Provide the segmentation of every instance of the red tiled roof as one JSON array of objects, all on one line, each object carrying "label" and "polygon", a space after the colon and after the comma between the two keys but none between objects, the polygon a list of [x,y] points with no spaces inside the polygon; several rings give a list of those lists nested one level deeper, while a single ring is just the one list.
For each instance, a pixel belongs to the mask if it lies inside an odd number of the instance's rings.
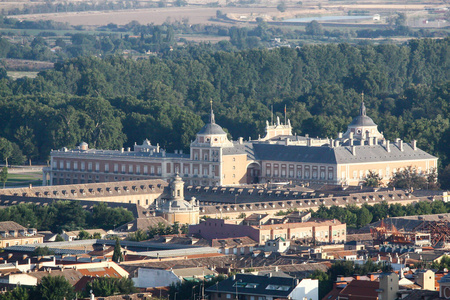
[{"label": "red tiled roof", "polygon": [[359,280],[353,280],[340,292],[340,296],[344,296],[348,297],[348,300],[356,300],[364,298],[368,300],[371,299],[375,300],[378,299],[378,294],[376,291],[379,287],[379,282]]},{"label": "red tiled roof", "polygon": [[122,277],[114,268],[98,267],[100,268],[82,269],[78,269],[78,270],[83,276],[102,277],[107,277],[120,278]]}]

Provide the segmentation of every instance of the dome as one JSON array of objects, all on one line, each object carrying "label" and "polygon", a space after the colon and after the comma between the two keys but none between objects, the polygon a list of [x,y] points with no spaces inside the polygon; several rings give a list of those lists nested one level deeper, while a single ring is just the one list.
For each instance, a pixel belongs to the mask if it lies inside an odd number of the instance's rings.
[{"label": "dome", "polygon": [[351,123],[350,122],[349,126],[377,126],[371,118],[365,115],[362,115],[355,117]]},{"label": "dome", "polygon": [[210,122],[203,127],[197,134],[206,135],[226,135],[226,133],[222,128],[221,126],[215,123],[215,117],[213,111],[211,110],[210,118]]},{"label": "dome", "polygon": [[226,133],[222,128],[222,127],[217,124],[213,123],[208,123],[197,133],[200,134],[214,134],[212,135],[221,134],[226,134]]},{"label": "dome", "polygon": [[349,126],[377,126],[371,118],[366,115],[366,108],[363,101],[362,100],[360,108],[360,112],[359,116],[355,117]]}]

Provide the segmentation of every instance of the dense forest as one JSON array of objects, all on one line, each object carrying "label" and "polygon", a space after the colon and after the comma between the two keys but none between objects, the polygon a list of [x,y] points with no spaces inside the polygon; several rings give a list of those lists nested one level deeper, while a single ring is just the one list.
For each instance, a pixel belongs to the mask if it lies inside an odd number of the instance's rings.
[{"label": "dense forest", "polygon": [[52,148],[73,147],[82,141],[88,142],[91,147],[117,149],[123,145],[130,146],[147,138],[153,143],[159,143],[170,151],[176,149],[187,149],[196,132],[204,125],[212,99],[217,120],[233,137],[256,138],[264,133],[265,120],[270,120],[271,110],[282,112],[287,105],[287,114],[297,134],[326,137],[337,137],[338,132],[343,131],[357,112],[363,91],[368,112],[388,139],[402,138],[406,141],[417,138],[419,147],[439,157],[442,168],[449,164],[450,114],[449,82],[450,64],[450,38],[438,40],[425,39],[409,41],[406,45],[311,45],[295,48],[257,49],[231,52],[215,51],[208,45],[190,46],[170,51],[160,57],[136,61],[116,55],[103,57],[81,57],[55,64],[54,69],[43,71],[34,79],[24,78],[13,81],[6,76],[6,72],[0,72],[0,135],[8,141],[19,146],[26,158],[46,161]]}]

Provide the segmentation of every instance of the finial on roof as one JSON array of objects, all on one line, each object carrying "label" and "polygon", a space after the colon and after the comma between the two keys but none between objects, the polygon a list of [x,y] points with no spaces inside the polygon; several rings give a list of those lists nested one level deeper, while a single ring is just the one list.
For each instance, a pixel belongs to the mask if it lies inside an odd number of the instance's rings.
[{"label": "finial on roof", "polygon": [[360,115],[362,116],[366,116],[366,108],[364,104],[364,92],[362,92],[361,95],[362,99],[360,109]]},{"label": "finial on roof", "polygon": [[215,117],[213,111],[212,105],[213,101],[211,99],[210,102],[211,107],[210,118],[210,122],[211,124],[215,124]]}]

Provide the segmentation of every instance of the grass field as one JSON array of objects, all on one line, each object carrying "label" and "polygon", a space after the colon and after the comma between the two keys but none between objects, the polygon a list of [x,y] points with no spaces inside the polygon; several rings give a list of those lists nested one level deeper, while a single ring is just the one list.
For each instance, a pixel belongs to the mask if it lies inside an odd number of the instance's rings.
[{"label": "grass field", "polygon": [[8,187],[19,187],[21,186],[26,187],[30,185],[31,184],[34,186],[41,186],[42,184],[42,173],[40,172],[36,172],[36,173],[8,174],[8,179],[5,186]]}]

